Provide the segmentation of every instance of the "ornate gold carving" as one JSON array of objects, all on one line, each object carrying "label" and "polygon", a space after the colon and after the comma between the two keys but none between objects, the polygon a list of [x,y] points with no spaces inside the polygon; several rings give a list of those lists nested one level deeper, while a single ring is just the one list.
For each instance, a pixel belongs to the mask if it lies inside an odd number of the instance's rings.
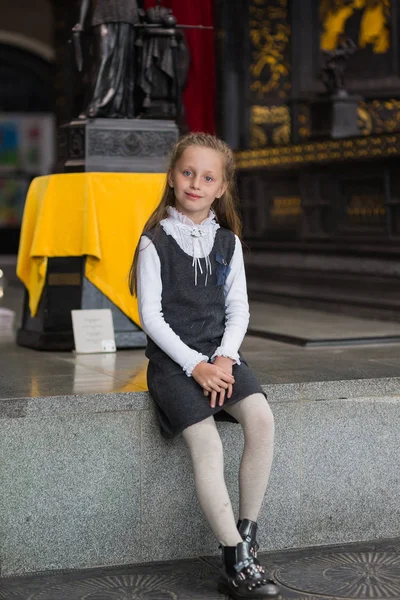
[{"label": "ornate gold carving", "polygon": [[372,119],[367,106],[362,101],[357,108],[357,112],[358,124],[360,131],[365,135],[371,135],[373,128],[372,123]]},{"label": "ornate gold carving", "polygon": [[256,148],[265,147],[270,139],[274,145],[284,145],[290,143],[291,129],[290,109],[285,105],[277,106],[261,106],[257,105],[252,107],[251,112],[251,139],[250,144],[252,148]]},{"label": "ornate gold carving", "polygon": [[265,167],[269,168],[278,167],[291,167],[307,163],[319,163],[379,157],[384,157],[400,155],[400,134],[394,134],[385,136],[367,137],[321,142],[314,142],[256,150],[252,150],[236,153],[236,161],[238,169],[247,169]]},{"label": "ornate gold carving", "polygon": [[384,133],[392,133],[400,130],[400,101],[395,99],[382,101],[376,100],[369,103],[361,102],[358,108],[358,115],[361,132],[365,135],[373,133],[379,134]]},{"label": "ornate gold carving", "polygon": [[298,124],[298,134],[301,138],[305,139],[310,137],[311,133],[311,117],[310,106],[304,104],[299,105]]},{"label": "ornate gold carving", "polygon": [[272,218],[276,218],[280,220],[289,218],[291,219],[299,217],[302,213],[301,202],[301,198],[297,196],[281,196],[273,198],[273,205],[270,210],[270,215]]},{"label": "ornate gold carving", "polygon": [[355,194],[350,197],[347,205],[346,212],[350,222],[363,226],[380,225],[386,214],[385,202],[383,194]]},{"label": "ornate gold carving", "polygon": [[290,121],[283,123],[277,127],[273,131],[272,137],[274,145],[282,145],[290,143],[291,126]]},{"label": "ornate gold carving", "polygon": [[337,48],[341,38],[345,33],[346,23],[356,10],[363,10],[358,39],[358,46],[363,49],[368,45],[372,45],[373,52],[377,54],[384,54],[390,49],[390,35],[388,26],[391,10],[391,0],[320,0],[320,20],[322,24],[322,31],[320,44],[321,49],[329,51]]},{"label": "ornate gold carving", "polygon": [[251,124],[250,129],[251,138],[250,139],[250,148],[262,148],[268,145],[268,137],[266,133],[262,127],[258,125]]},{"label": "ornate gold carving", "polygon": [[390,37],[388,23],[390,16],[391,0],[382,0],[378,1],[366,3],[366,8],[364,12],[360,26],[359,43],[360,49],[372,43],[374,53],[379,54],[384,54],[390,49]]},{"label": "ornate gold carving", "polygon": [[[400,131],[400,100],[394,99],[388,100],[375,100],[371,102],[360,101],[357,110],[358,124],[361,132],[364,136],[381,134],[386,133],[392,133]],[[311,136],[311,114],[309,105],[303,103],[298,105],[298,131],[298,135],[305,140]]]},{"label": "ornate gold carving", "polygon": [[253,49],[250,69],[253,79],[251,89],[260,98],[272,93],[285,100],[291,87],[289,79],[289,63],[286,57],[290,36],[290,27],[288,23],[288,0],[277,0],[273,2],[265,0],[254,0],[250,6],[250,37]]},{"label": "ornate gold carving", "polygon": [[282,122],[286,122],[290,120],[289,110],[287,106],[284,105],[280,106],[259,106],[257,105],[252,107],[252,114],[251,118],[253,123],[260,124],[281,124]]},{"label": "ornate gold carving", "polygon": [[320,44],[321,50],[330,51],[336,49],[339,43],[340,38],[344,33],[346,23],[354,11],[354,6],[350,5],[343,0],[340,2],[332,2],[332,0],[321,0],[320,5],[320,18],[323,30],[321,36]]}]

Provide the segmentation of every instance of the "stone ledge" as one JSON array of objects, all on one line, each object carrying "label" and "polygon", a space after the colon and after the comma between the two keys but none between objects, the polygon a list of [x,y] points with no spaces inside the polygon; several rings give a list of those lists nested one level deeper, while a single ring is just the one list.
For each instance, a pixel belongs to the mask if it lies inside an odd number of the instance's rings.
[{"label": "stone ledge", "polygon": [[370,379],[343,380],[324,382],[317,382],[303,383],[299,384],[299,399],[303,401],[306,400],[310,401],[317,400],[339,400],[351,398],[352,399],[359,397],[377,397],[395,395],[400,395],[400,377],[390,378]]},{"label": "stone ledge", "polygon": [[[217,544],[210,532],[196,500],[189,457],[182,438],[171,441],[162,439],[148,395],[127,393],[76,397],[17,399],[15,415],[0,420],[0,478],[2,485],[0,520],[0,576],[51,570],[83,568],[185,558],[218,552]],[[314,399],[300,398],[301,386],[267,386],[276,424],[275,456],[268,493],[259,518],[261,547],[265,551],[400,536],[398,464],[393,460],[400,444],[400,393],[396,397],[388,380],[377,380],[371,395],[321,400],[321,387],[314,387]],[[237,476],[243,443],[241,427],[228,423],[218,423],[225,452],[225,473],[235,512],[238,508]],[[323,387],[324,395],[341,390],[340,382],[327,382]],[[78,400],[73,407],[79,413],[67,412],[65,403],[71,399]],[[391,395],[379,394],[379,389],[391,389]],[[43,406],[54,411],[43,414]]]},{"label": "stone ledge", "polygon": [[151,404],[150,398],[148,392],[122,392],[118,393],[76,394],[57,396],[18,398],[12,398],[4,400],[0,400],[0,419],[11,419],[15,418],[83,414],[113,412],[133,411],[149,409]]},{"label": "stone ledge", "polygon": [[[40,397],[29,397],[0,399],[0,419],[11,419],[27,417],[32,417],[96,413],[147,410],[151,408],[151,402],[148,392],[131,392],[84,394],[76,394]],[[305,383],[270,384],[261,386],[270,401],[282,403],[328,400],[343,400],[349,398],[380,396],[387,396],[400,394],[400,378],[365,379],[309,382]]]}]

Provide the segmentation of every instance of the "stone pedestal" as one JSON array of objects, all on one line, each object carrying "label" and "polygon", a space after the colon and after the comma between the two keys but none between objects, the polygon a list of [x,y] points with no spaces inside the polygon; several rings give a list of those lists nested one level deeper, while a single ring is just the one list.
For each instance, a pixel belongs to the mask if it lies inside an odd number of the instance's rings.
[{"label": "stone pedestal", "polygon": [[166,171],[166,162],[169,151],[180,135],[175,121],[128,119],[94,119],[92,120],[76,120],[61,126],[59,130],[58,143],[58,155],[57,172],[138,172],[149,173]]},{"label": "stone pedestal", "polygon": [[[127,172],[158,173],[166,171],[168,153],[179,136],[178,128],[174,121],[127,119],[94,119],[92,120],[76,120],[60,127],[58,143],[59,147],[59,157],[56,171],[60,173],[87,172]],[[84,257],[49,258],[45,287],[37,315],[31,318],[26,294],[22,326],[17,333],[17,344],[41,350],[72,350],[74,346],[71,316],[71,309],[87,309],[110,308],[113,316],[117,348],[133,348],[146,346],[146,335],[114,304],[99,290],[84,277]]]},{"label": "stone pedestal", "polygon": [[21,327],[17,333],[17,341],[19,345],[40,350],[66,351],[74,349],[74,343],[71,314],[71,310],[111,308],[117,348],[142,348],[146,346],[146,337],[142,330],[84,276],[85,257],[60,257],[58,258],[49,258],[45,285],[36,316],[32,317],[29,310],[28,294],[26,292]]},{"label": "stone pedestal", "polygon": [[357,108],[360,101],[361,97],[344,93],[340,94],[328,96],[322,96],[316,100],[311,102],[311,135],[313,139],[324,138],[330,138],[337,139],[358,136],[361,134],[357,118]]}]

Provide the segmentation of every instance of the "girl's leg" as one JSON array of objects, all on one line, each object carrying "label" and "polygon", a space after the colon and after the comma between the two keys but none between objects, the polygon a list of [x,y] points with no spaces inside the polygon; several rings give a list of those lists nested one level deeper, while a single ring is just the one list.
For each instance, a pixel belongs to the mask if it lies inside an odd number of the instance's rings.
[{"label": "girl's leg", "polygon": [[197,496],[201,507],[212,530],[218,541],[225,546],[234,546],[243,541],[237,529],[233,512],[224,477],[224,464],[222,443],[213,417],[209,417],[201,422],[186,428],[183,432],[183,437],[188,445],[192,460],[194,473]]},{"label": "girl's leg", "polygon": [[268,403],[264,395],[260,394],[253,394],[233,405],[225,407],[225,411],[232,415],[242,425],[244,434],[244,450],[241,462],[239,477],[240,495],[240,520],[247,519],[256,522],[262,504],[269,478],[273,455],[274,429],[274,419]]},{"label": "girl's leg", "polygon": [[[252,540],[243,540],[236,526],[234,517],[224,478],[224,472],[222,443],[215,424],[214,418],[211,417],[184,430],[183,436],[189,447],[192,458],[195,477],[196,490],[200,505],[216,537],[222,544],[222,559],[224,570],[219,581],[218,590],[233,599],[237,600],[246,598],[256,600],[279,596],[279,590],[273,581],[269,579],[264,568],[256,561],[252,552]],[[246,431],[248,420],[241,414],[249,411],[240,409],[235,411],[235,417],[240,421],[246,422]],[[254,402],[260,407],[262,406],[256,395],[245,399],[233,407],[237,409],[238,405],[253,398],[257,398],[249,403],[252,407]],[[241,467],[241,475],[245,473],[246,461],[252,459],[257,453],[247,452],[246,459]],[[265,458],[260,463],[265,472]],[[254,509],[249,508],[249,513],[252,517]],[[259,414],[263,421],[263,408]],[[268,405],[262,395],[264,403]]]}]

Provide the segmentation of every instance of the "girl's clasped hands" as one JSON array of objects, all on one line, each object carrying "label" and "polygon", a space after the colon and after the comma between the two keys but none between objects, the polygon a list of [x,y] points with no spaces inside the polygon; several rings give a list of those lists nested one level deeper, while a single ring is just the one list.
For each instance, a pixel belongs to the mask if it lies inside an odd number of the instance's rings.
[{"label": "girl's clasped hands", "polygon": [[192,376],[203,389],[204,396],[209,396],[211,393],[210,404],[211,408],[215,408],[217,401],[217,396],[219,395],[218,405],[223,406],[225,397],[230,398],[232,394],[232,390],[235,380],[232,374],[232,367],[234,363],[231,359],[224,357],[216,357],[214,364],[203,362],[199,363],[192,372]]}]

